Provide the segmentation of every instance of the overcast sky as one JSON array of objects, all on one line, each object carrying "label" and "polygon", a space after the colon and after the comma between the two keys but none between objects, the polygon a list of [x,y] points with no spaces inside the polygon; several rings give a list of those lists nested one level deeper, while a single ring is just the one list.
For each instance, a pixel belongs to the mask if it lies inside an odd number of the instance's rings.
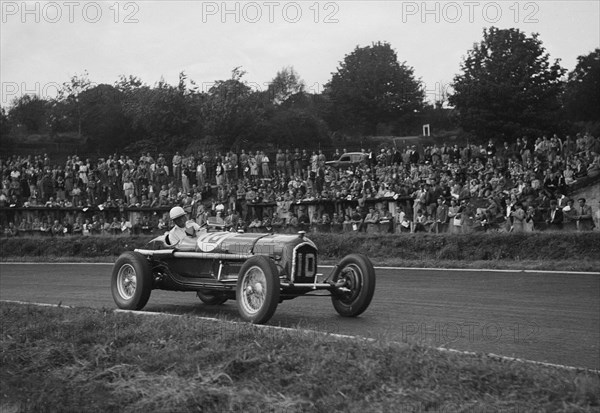
[{"label": "overcast sky", "polygon": [[560,58],[563,66],[570,70],[574,68],[577,56],[588,53],[600,46],[600,1],[430,1],[260,1],[232,2],[210,1],[83,1],[29,2],[1,0],[1,105],[5,106],[22,93],[36,93],[44,97],[53,97],[57,87],[74,75],[87,71],[92,82],[113,84],[122,75],[135,75],[151,86],[162,78],[175,85],[181,70],[207,91],[213,81],[229,78],[233,67],[241,66],[247,73],[245,80],[262,89],[283,67],[293,66],[311,92],[320,92],[342,59],[357,46],[366,46],[377,41],[388,41],[396,51],[400,61],[414,68],[416,77],[423,81],[430,101],[435,99],[441,85],[449,83],[460,70],[461,59],[473,45],[481,40],[483,27],[520,28],[528,34],[537,32],[552,59]]}]

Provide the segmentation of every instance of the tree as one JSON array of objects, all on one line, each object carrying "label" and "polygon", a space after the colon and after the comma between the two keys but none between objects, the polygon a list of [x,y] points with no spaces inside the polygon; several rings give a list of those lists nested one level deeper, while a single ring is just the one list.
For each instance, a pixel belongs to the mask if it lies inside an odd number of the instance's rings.
[{"label": "tree", "polygon": [[9,137],[12,127],[8,114],[4,107],[0,107],[0,147],[5,151],[12,145],[12,141]]},{"label": "tree", "polygon": [[568,80],[565,91],[564,102],[568,118],[574,121],[600,121],[600,48],[596,48],[593,52],[578,57],[578,62],[574,70],[569,73]]},{"label": "tree", "polygon": [[423,109],[424,93],[420,81],[415,80],[413,69],[404,63],[399,63],[396,53],[388,43],[377,42],[369,46],[361,48],[357,46],[353,52],[345,57],[332,77],[331,81],[325,85],[325,92],[329,97],[333,106],[332,115],[332,126],[337,129],[357,129],[362,132],[374,134],[378,124],[398,121],[403,115]]},{"label": "tree", "polygon": [[291,96],[304,91],[305,85],[293,67],[286,67],[279,71],[278,71],[274,79],[269,84],[267,89],[270,100],[275,104],[280,104],[286,101]]},{"label": "tree", "polygon": [[170,148],[184,143],[192,137],[201,118],[201,113],[200,109],[202,96],[197,93],[193,84],[189,88],[186,73],[180,72],[178,86],[169,85],[163,80],[159,81],[155,88],[144,85],[137,79],[131,77],[127,79],[122,77],[117,86],[124,94],[123,107],[124,112],[131,122],[132,127],[136,135],[145,137],[151,144]]},{"label": "tree", "polygon": [[91,141],[97,147],[122,148],[132,137],[130,122],[123,112],[122,107],[122,102],[124,98],[124,94],[114,86],[105,84],[100,84],[84,91],[79,96],[79,103],[81,107],[81,122],[82,131]]},{"label": "tree", "polygon": [[28,132],[39,133],[46,124],[47,117],[48,101],[41,99],[36,95],[23,95],[20,97],[15,99],[12,106],[9,111],[8,118],[14,126],[21,125],[25,127]]},{"label": "tree", "polygon": [[8,115],[5,109],[6,108],[0,107],[0,134],[1,136],[5,136],[9,134],[11,130],[12,126],[9,119]]},{"label": "tree", "polygon": [[142,80],[136,76],[131,75],[128,77],[124,75],[120,75],[118,80],[114,86],[119,90],[124,93],[130,92],[142,86],[143,84]]},{"label": "tree", "polygon": [[331,144],[327,125],[320,115],[318,105],[320,95],[299,92],[288,97],[282,104],[275,106],[267,112],[265,121],[262,125],[261,136],[274,147],[281,148],[299,147],[306,148],[327,147]]},{"label": "tree", "polygon": [[243,141],[253,141],[256,137],[256,128],[263,116],[261,107],[265,103],[258,92],[254,92],[243,79],[246,72],[237,67],[232,70],[231,79],[217,81],[209,90],[202,106],[202,116],[204,123],[204,135],[219,139],[224,148],[229,148],[238,144]]},{"label": "tree", "polygon": [[92,84],[88,77],[87,70],[81,75],[76,75],[72,76],[69,82],[64,82],[62,88],[59,92],[58,101],[61,102],[63,107],[69,115],[68,115],[73,121],[76,126],[78,134],[81,136],[82,132],[82,110],[79,99],[80,94],[90,88],[91,88]]},{"label": "tree", "polygon": [[518,29],[500,29],[492,27],[483,31],[483,40],[469,51],[461,66],[462,73],[455,76],[453,86],[454,92],[448,100],[458,110],[458,122],[466,131],[475,133],[480,138],[492,138],[513,139],[523,134],[535,134],[555,131],[559,123],[560,95],[563,84],[561,78],[566,71],[559,64],[558,58],[552,64],[536,33],[529,37]]}]

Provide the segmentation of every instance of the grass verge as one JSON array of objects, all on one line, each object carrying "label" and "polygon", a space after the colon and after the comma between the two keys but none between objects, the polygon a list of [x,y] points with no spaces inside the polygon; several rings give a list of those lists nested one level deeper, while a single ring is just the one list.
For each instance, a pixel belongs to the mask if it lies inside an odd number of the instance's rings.
[{"label": "grass verge", "polygon": [[246,324],[212,322],[191,317],[143,316],[103,310],[51,308],[0,302],[2,326],[0,349],[2,368],[0,372],[0,411],[15,412],[149,412],[271,412],[482,411],[597,411],[600,407],[600,378],[599,374],[493,359],[482,355],[472,356],[441,352],[418,344],[344,339],[322,334],[261,328]]},{"label": "grass verge", "polygon": [[[350,234],[310,234],[311,239],[319,246],[320,263],[336,263],[345,255],[358,252],[366,255],[377,265],[419,267],[517,269],[572,271],[597,271],[600,266],[600,232],[576,233],[546,233],[504,234],[480,233],[456,235],[448,234],[413,234],[391,235]],[[0,243],[0,261],[76,261],[89,262],[93,261],[114,262],[121,252],[143,247],[152,237],[88,237],[42,238],[27,238],[2,239]]]}]

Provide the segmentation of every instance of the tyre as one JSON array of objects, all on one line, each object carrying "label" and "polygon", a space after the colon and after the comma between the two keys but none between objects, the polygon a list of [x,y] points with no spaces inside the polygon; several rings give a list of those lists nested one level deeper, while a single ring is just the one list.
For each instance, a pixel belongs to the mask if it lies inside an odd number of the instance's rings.
[{"label": "tyre", "polygon": [[197,296],[204,304],[211,305],[220,305],[226,302],[229,298],[222,292],[220,291],[202,290],[197,292]]},{"label": "tyre", "polygon": [[146,258],[142,255],[136,252],[129,251],[122,254],[117,260],[113,268],[111,283],[111,289],[113,298],[115,302],[120,309],[135,310],[140,310],[145,306],[149,299],[152,288],[152,272],[149,264]]},{"label": "tyre", "polygon": [[273,315],[279,302],[280,289],[279,276],[278,271],[274,263],[268,258],[264,256],[254,256],[246,261],[241,268],[238,277],[236,289],[236,298],[239,313],[243,319],[255,324],[262,324],[267,322]]},{"label": "tyre", "polygon": [[332,303],[336,311],[341,315],[345,317],[356,317],[365,311],[368,307],[372,299],[375,289],[376,280],[375,273],[372,263],[366,256],[359,254],[350,254],[342,259],[338,265],[338,269],[335,274],[332,280],[338,286],[332,293]]}]

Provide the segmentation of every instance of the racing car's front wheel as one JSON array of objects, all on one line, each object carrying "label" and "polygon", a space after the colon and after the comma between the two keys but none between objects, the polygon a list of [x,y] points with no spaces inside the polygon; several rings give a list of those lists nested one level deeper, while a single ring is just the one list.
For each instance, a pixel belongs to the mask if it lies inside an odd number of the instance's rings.
[{"label": "racing car's front wheel", "polygon": [[236,290],[236,298],[239,313],[243,319],[255,324],[262,324],[267,322],[273,315],[279,302],[280,288],[279,277],[277,268],[273,262],[268,258],[264,256],[254,256],[246,261],[241,268],[239,273]]},{"label": "racing car's front wheel", "polygon": [[123,253],[117,260],[113,268],[111,280],[111,289],[113,298],[118,307],[122,309],[135,310],[140,310],[145,306],[149,299],[152,288],[152,272],[149,264],[144,256],[136,252],[129,251]]},{"label": "racing car's front wheel", "polygon": [[228,299],[227,295],[219,291],[202,290],[197,292],[197,296],[204,304],[211,305],[220,305],[226,302]]},{"label": "racing car's front wheel", "polygon": [[338,268],[332,279],[333,283],[336,285],[336,289],[332,292],[332,302],[334,307],[339,314],[346,317],[354,317],[359,315],[365,311],[369,305],[374,294],[375,286],[375,272],[372,263],[366,256],[359,254],[350,254],[343,258],[338,265]]}]

